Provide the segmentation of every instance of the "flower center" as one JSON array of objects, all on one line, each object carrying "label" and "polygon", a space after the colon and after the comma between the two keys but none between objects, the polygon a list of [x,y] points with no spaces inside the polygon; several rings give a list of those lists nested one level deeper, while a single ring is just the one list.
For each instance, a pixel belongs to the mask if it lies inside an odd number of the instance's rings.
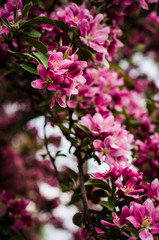
[{"label": "flower center", "polygon": [[47,75],[46,84],[49,85],[53,84],[53,80],[48,76]]},{"label": "flower center", "polygon": [[78,21],[78,17],[77,16],[73,16],[72,18],[73,22],[77,22]]},{"label": "flower center", "polygon": [[144,219],[143,223],[143,227],[147,227],[151,224],[152,220],[152,217],[148,216],[145,216]]},{"label": "flower center", "polygon": [[103,149],[103,153],[106,155],[108,155],[110,151],[110,149],[106,147],[104,148]]},{"label": "flower center", "polygon": [[89,43],[92,41],[92,36],[89,35],[85,37],[85,38],[88,44]]},{"label": "flower center", "polygon": [[125,193],[127,193],[127,194],[133,191],[134,190],[133,187],[128,187],[125,189]]},{"label": "flower center", "polygon": [[58,68],[58,66],[60,62],[59,60],[53,60],[53,64],[55,69],[57,70]]}]

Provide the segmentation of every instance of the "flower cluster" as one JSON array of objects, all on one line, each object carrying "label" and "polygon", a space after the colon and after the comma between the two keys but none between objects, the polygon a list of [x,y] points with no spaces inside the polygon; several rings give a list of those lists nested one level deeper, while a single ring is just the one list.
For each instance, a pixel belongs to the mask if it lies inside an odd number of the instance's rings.
[{"label": "flower cluster", "polygon": [[[70,97],[73,94],[77,94],[78,92],[78,88],[77,86],[80,82],[80,84],[84,84],[86,80],[84,80],[86,79],[82,76],[84,67],[86,67],[86,62],[82,61],[77,61],[77,57],[76,53],[75,53],[71,55],[66,58],[62,51],[56,52],[54,49],[54,51],[50,53],[48,64],[49,68],[48,72],[47,70],[44,66],[40,64],[37,69],[39,74],[42,79],[37,79],[31,82],[32,87],[36,88],[41,89],[45,87],[49,90],[53,91],[53,96],[51,104],[51,108],[53,107],[55,103],[55,99],[61,107],[66,107],[66,96]],[[65,48],[65,53],[72,53],[71,49],[67,48]]]},{"label": "flower cluster", "polygon": [[[133,229],[139,231],[139,239],[144,240],[153,240],[155,236],[158,236],[159,232],[159,206],[155,207],[152,201],[153,200],[147,199],[141,204],[138,203],[133,201],[130,203],[129,208],[126,206],[123,207],[121,211],[120,217],[119,218],[115,212],[112,213],[113,219],[113,224],[108,222],[104,220],[101,221],[102,224],[106,226],[117,227],[124,229],[125,228],[129,229],[129,227],[128,223],[131,223],[133,226],[135,228]],[[131,237],[127,239],[131,239],[135,240],[138,239],[138,237]],[[130,227],[130,232],[134,230]]]},{"label": "flower cluster", "polygon": [[96,113],[93,117],[89,114],[85,115],[87,116],[82,117],[78,124],[80,124],[88,128],[90,133],[94,138],[93,145],[95,149],[95,150],[99,152],[99,158],[102,162],[103,160],[103,156],[105,156],[105,161],[110,165],[118,162],[126,162],[128,161],[127,156],[129,152],[132,148],[133,139],[133,135],[131,134],[123,127],[117,122],[115,121],[113,116],[111,114],[108,116],[103,116],[99,113]]},{"label": "flower cluster", "polygon": [[11,221],[12,228],[17,232],[25,227],[29,227],[32,226],[32,222],[31,213],[26,210],[26,208],[30,201],[26,199],[20,200],[16,200],[14,194],[6,193],[6,191],[3,191],[1,195],[2,201],[3,204],[2,204],[0,208],[1,212],[0,217],[0,221],[5,221],[5,216],[7,216]]},{"label": "flower cluster", "polygon": [[156,177],[158,173],[159,164],[158,160],[159,154],[159,134],[157,133],[155,133],[149,137],[148,137],[144,140],[146,141],[136,140],[136,142],[138,149],[136,153],[136,160],[134,161],[134,165],[141,169],[144,172],[145,176],[151,176]]}]

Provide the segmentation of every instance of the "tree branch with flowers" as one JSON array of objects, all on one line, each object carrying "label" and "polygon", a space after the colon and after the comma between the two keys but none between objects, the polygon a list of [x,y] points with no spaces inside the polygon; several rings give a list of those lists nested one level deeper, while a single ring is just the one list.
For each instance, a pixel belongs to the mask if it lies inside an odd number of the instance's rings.
[{"label": "tree branch with flowers", "polygon": [[[67,231],[71,239],[76,240],[84,239],[89,240],[112,239],[135,240],[157,240],[159,236],[159,138],[158,83],[151,76],[152,68],[141,70],[141,60],[150,59],[154,66],[158,64],[159,12],[159,5],[157,0],[123,1],[110,0],[66,1],[40,1],[5,0],[0,7],[0,64],[0,99],[1,103],[0,132],[0,148],[1,156],[0,171],[1,191],[0,214],[0,239],[13,239],[38,240],[42,239],[43,229],[49,224],[58,229]],[[66,209],[73,206],[75,210],[71,221],[78,227],[73,230],[69,229],[68,224],[56,214],[57,210],[65,204]],[[51,198],[42,192],[42,185],[49,187],[54,191],[58,191],[59,195]],[[37,125],[32,123],[43,120],[43,126],[39,129]],[[69,200],[64,204],[65,193]],[[134,61],[139,57],[139,61]]]}]

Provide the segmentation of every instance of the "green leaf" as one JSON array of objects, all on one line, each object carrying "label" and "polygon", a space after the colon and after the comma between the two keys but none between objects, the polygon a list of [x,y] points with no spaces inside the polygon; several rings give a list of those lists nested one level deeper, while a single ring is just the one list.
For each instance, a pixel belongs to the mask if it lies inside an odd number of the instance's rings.
[{"label": "green leaf", "polygon": [[17,1],[14,13],[14,23],[16,24],[17,23],[19,19],[18,12],[18,5],[19,1]]},{"label": "green leaf", "polygon": [[39,75],[37,71],[37,67],[36,64],[28,62],[25,62],[19,65],[25,70],[31,73]]},{"label": "green leaf", "polygon": [[58,20],[52,20],[52,19],[48,17],[43,16],[41,17],[37,17],[30,20],[21,25],[20,28],[23,29],[27,28],[32,25],[37,24],[44,24],[53,25],[58,27],[65,32],[68,32],[69,28],[69,25],[66,23],[62,21]]},{"label": "green leaf", "polygon": [[95,179],[90,179],[86,182],[85,183],[84,185],[88,186],[92,186],[96,187],[110,191],[110,189],[109,185],[105,182],[101,180]]},{"label": "green leaf", "polygon": [[101,190],[95,190],[92,194],[93,197],[98,198],[103,197],[107,197],[108,195],[105,191]]},{"label": "green leaf", "polygon": [[67,155],[61,153],[61,151],[57,151],[56,155],[55,156],[55,157],[62,156],[67,157]]},{"label": "green leaf", "polygon": [[59,185],[61,186],[62,193],[63,192],[67,192],[71,190],[70,187],[64,184]]},{"label": "green leaf", "polygon": [[108,197],[108,201],[101,201],[99,204],[104,207],[105,207],[111,211],[113,211],[115,207],[115,203],[116,203],[115,199],[112,195],[111,197]]},{"label": "green leaf", "polygon": [[11,50],[9,50],[7,51],[14,55],[18,57],[24,58],[28,58],[29,57],[30,58],[39,64],[39,62],[35,57],[28,53],[19,52],[15,52]]},{"label": "green leaf", "polygon": [[13,27],[12,26],[6,18],[1,19],[3,18],[0,18],[0,19],[7,28],[12,29]]},{"label": "green leaf", "polygon": [[69,57],[70,47],[68,47],[68,48],[65,52],[63,58],[63,59],[67,59]]},{"label": "green leaf", "polygon": [[73,217],[73,223],[78,226],[81,227],[83,222],[83,213],[81,212],[76,213]]},{"label": "green leaf", "polygon": [[76,182],[78,178],[78,174],[73,170],[71,168],[67,168],[67,170],[70,174],[72,178],[73,178]]},{"label": "green leaf", "polygon": [[69,205],[71,205],[77,203],[80,199],[80,194],[76,192],[73,193],[75,194],[73,194],[69,203]]},{"label": "green leaf", "polygon": [[24,33],[24,34],[28,36],[37,38],[41,37],[41,33],[38,31],[34,29],[31,29],[31,28],[22,32]]},{"label": "green leaf", "polygon": [[79,129],[80,127],[80,131],[81,130],[88,135],[89,131],[90,130],[86,127],[80,124],[76,123],[75,124]]},{"label": "green leaf", "polygon": [[48,64],[49,56],[46,54],[41,53],[37,52],[33,52],[33,53],[41,62],[46,68],[47,69],[48,68]]},{"label": "green leaf", "polygon": [[26,37],[25,37],[20,38],[24,41],[28,42],[28,43],[36,48],[36,49],[45,54],[45,52],[46,54],[48,50],[46,46],[41,42],[35,39],[30,38]]},{"label": "green leaf", "polygon": [[24,7],[22,11],[22,17],[21,15],[22,21],[25,20],[26,17],[28,16],[30,9],[33,5],[33,4],[34,3],[31,2],[27,3]]},{"label": "green leaf", "polygon": [[116,228],[115,231],[107,232],[106,232],[97,236],[102,239],[108,239],[106,240],[111,239],[111,240],[114,239],[116,240],[118,235],[118,239],[123,239],[122,236],[121,237],[119,230],[118,233]]}]

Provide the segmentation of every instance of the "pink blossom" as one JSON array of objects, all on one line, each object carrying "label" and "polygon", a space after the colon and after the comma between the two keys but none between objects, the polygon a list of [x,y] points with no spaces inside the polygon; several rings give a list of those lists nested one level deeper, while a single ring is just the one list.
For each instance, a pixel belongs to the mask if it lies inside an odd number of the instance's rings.
[{"label": "pink blossom", "polygon": [[55,75],[53,71],[52,70],[48,70],[48,73],[46,69],[43,65],[39,64],[41,65],[38,65],[37,69],[39,74],[42,79],[37,79],[31,82],[32,87],[35,88],[41,89],[45,87],[46,86],[48,90],[55,90],[60,84],[63,80],[62,76],[58,75]]},{"label": "pink blossom", "polygon": [[106,226],[118,227],[122,227],[123,226],[127,223],[128,223],[128,222],[127,218],[130,214],[129,210],[127,206],[124,206],[122,209],[120,216],[119,218],[115,212],[112,213],[113,218],[114,218],[113,220],[114,224],[108,222],[104,220],[101,220],[101,223]]},{"label": "pink blossom", "polygon": [[130,205],[129,209],[130,211],[130,217],[129,215],[126,219],[133,224],[133,225],[136,229],[140,229],[141,227],[141,230],[139,234],[140,238],[143,240],[153,239],[153,234],[158,234],[159,232],[159,206],[155,208],[152,201],[149,199],[147,199],[143,204],[143,205],[140,204],[135,202],[131,202]]},{"label": "pink blossom", "polygon": [[72,61],[67,59],[63,59],[63,53],[61,52],[57,52],[54,50],[50,55],[48,63],[48,65],[55,74],[63,74],[67,72],[68,70],[68,69],[72,63]]},{"label": "pink blossom", "polygon": [[100,23],[104,18],[105,17],[101,14],[99,14],[92,20],[88,21],[87,19],[83,19],[82,23],[81,21],[80,31],[82,36],[80,38],[82,42],[96,51],[100,53],[105,53],[107,52],[105,47],[102,46],[108,37],[109,31],[110,31],[109,27],[103,27]]},{"label": "pink blossom", "polygon": [[143,190],[142,185],[140,185],[137,183],[137,179],[136,177],[132,177],[125,183],[125,187],[123,184],[121,180],[119,178],[116,182],[117,188],[118,186],[119,192],[120,194],[124,194],[126,196],[133,197],[131,198],[137,199],[141,196],[138,195],[144,192],[144,188]]}]

